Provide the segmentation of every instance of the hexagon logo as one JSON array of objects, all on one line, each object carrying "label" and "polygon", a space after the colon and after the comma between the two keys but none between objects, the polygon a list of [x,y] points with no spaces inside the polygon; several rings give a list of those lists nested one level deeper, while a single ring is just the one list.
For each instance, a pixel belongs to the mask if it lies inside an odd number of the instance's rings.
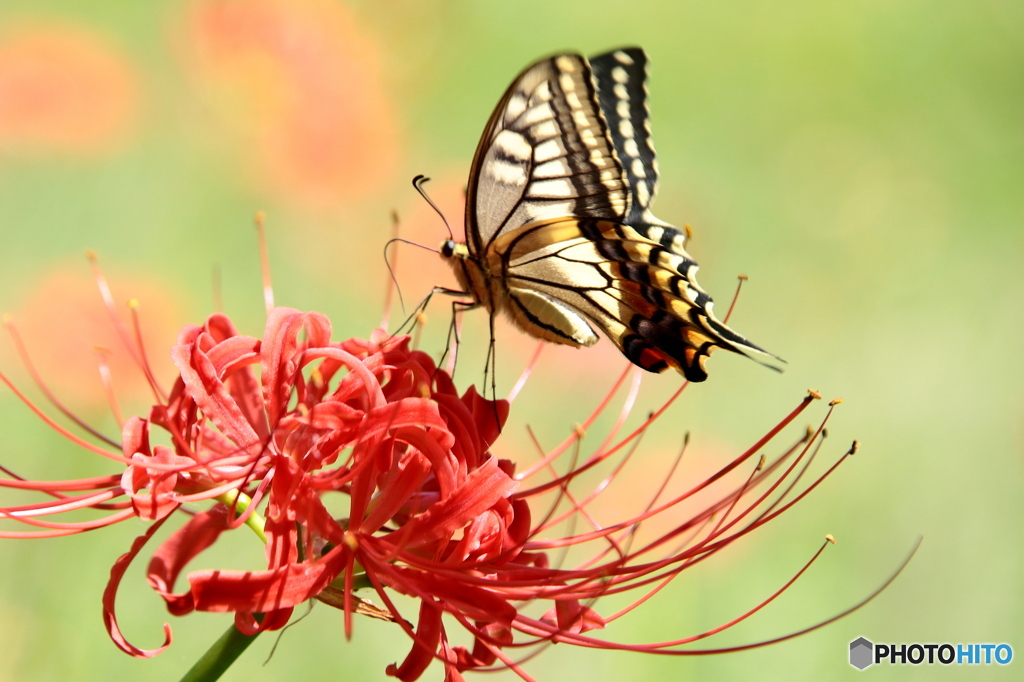
[{"label": "hexagon logo", "polygon": [[849,664],[859,670],[863,670],[873,664],[873,643],[862,636],[850,642],[849,648]]}]

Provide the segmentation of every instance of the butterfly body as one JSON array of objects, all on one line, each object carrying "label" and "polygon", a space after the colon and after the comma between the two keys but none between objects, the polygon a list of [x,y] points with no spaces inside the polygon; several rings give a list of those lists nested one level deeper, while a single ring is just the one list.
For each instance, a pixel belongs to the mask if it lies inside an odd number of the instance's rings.
[{"label": "butterfly body", "polygon": [[686,235],[650,213],[659,174],[649,128],[646,100],[646,55],[637,47],[587,58],[572,54],[557,55],[526,68],[512,84],[490,118],[473,161],[467,193],[466,242],[445,241],[440,254],[450,263],[463,290],[492,315],[503,312],[523,331],[542,340],[578,347],[594,345],[598,339],[595,327],[613,341],[630,361],[653,373],[672,367],[694,382],[706,378],[704,360],[718,346],[762,360],[772,357],[716,319],[711,298],[696,284],[697,265],[685,250]]},{"label": "butterfly body", "polygon": [[[492,247],[482,259],[471,258],[467,246],[450,240],[442,245],[442,255],[450,251],[456,276],[463,290],[472,293],[474,300],[491,314],[504,312],[511,321],[524,332],[538,339],[576,347],[594,345],[598,340],[598,336],[582,316],[560,300],[534,287],[536,283],[527,279],[530,260],[544,257],[545,250],[551,249],[550,233],[564,233],[569,221],[556,220],[529,224],[518,230],[508,233]],[[525,263],[527,273],[519,277],[513,274],[522,269],[520,263]],[[565,247],[564,239],[559,241],[560,246]]]}]

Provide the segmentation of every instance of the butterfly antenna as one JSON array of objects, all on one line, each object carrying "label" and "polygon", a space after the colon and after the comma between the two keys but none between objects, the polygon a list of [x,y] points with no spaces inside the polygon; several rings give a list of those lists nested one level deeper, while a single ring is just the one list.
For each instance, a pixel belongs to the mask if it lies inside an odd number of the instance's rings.
[{"label": "butterfly antenna", "polygon": [[440,209],[428,195],[423,187],[425,183],[430,181],[430,178],[421,174],[414,177],[412,182],[413,186],[416,190],[441,218],[445,225],[449,233],[450,238],[454,240],[454,235],[449,223]]},{"label": "butterfly antenna", "polygon": [[[407,239],[394,237],[385,243],[384,252],[384,258],[393,282],[398,292],[400,304],[405,315],[405,307],[400,288],[397,281],[395,271],[388,259],[388,249],[394,243],[403,243],[439,254],[439,250]],[[389,305],[389,298],[386,305]],[[416,308],[422,307],[422,304]]]}]

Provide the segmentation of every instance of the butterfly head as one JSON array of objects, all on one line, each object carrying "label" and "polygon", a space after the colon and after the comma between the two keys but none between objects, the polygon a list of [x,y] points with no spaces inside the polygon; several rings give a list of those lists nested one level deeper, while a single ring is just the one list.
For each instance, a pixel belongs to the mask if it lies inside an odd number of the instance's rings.
[{"label": "butterfly head", "polygon": [[440,245],[440,254],[445,259],[458,258],[465,259],[469,257],[469,252],[466,244],[457,242],[452,239],[447,239]]}]

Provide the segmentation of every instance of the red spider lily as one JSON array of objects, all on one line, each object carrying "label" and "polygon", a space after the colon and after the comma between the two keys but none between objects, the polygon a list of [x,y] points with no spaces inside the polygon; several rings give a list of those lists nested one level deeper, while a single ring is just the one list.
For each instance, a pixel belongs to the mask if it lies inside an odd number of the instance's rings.
[{"label": "red spider lily", "polygon": [[[45,503],[0,508],[0,516],[34,526],[37,530],[0,532],[0,537],[51,537],[90,530],[136,516],[153,524],[114,565],[103,599],[105,624],[116,645],[133,656],[151,657],[169,646],[172,634],[165,623],[165,644],[154,650],[137,649],[119,632],[114,613],[114,599],[124,571],[158,529],[179,510],[191,517],[153,552],[147,578],[175,616],[195,611],[234,612],[237,629],[248,634],[284,627],[296,605],[314,598],[343,609],[347,633],[357,612],[393,620],[414,642],[408,656],[387,672],[403,680],[416,680],[434,659],[442,661],[448,679],[461,679],[462,671],[509,667],[528,679],[515,652],[556,642],[679,655],[719,652],[727,649],[678,649],[745,619],[781,594],[792,580],[749,612],[709,632],[687,638],[642,645],[617,644],[585,634],[609,624],[653,596],[688,567],[702,561],[792,507],[839,465],[798,489],[802,476],[823,441],[824,425],[799,437],[770,462],[758,453],[818,397],[812,392],[761,439],[711,476],[671,500],[658,490],[637,514],[609,526],[592,518],[593,501],[610,489],[644,431],[686,387],[629,434],[619,438],[638,391],[637,373],[613,432],[582,462],[578,458],[586,431],[630,375],[628,369],[582,427],[524,472],[491,452],[508,416],[509,403],[484,399],[472,387],[460,396],[449,376],[424,353],[410,348],[409,338],[375,331],[368,340],[331,341],[331,323],[320,313],[273,308],[262,339],[239,334],[226,315],[212,315],[203,326],[184,327],[171,354],[179,374],[166,398],[147,369],[157,400],[146,418],[132,417],[124,422],[119,453],[72,435],[18,393],[40,417],[78,445],[126,466],[122,474],[74,481],[27,481],[6,470],[0,486],[38,491],[53,498]],[[197,570],[186,575],[188,587],[176,592],[181,572],[224,532],[248,524],[265,543],[266,571]],[[106,512],[93,522],[57,523],[44,518],[85,507]],[[616,614],[598,614],[598,599],[627,592],[636,595],[632,604]],[[597,488],[579,492],[583,475],[614,459],[615,468]],[[396,591],[420,602],[416,625],[409,624],[390,595]],[[654,517],[672,520],[657,538],[641,541],[637,530]],[[347,499],[347,517],[333,518],[324,502],[339,493]],[[681,513],[680,505],[722,487],[698,513]],[[453,622],[470,634],[473,647],[451,645],[448,634]],[[358,589],[373,589],[385,605],[381,610],[355,596]],[[552,555],[572,548],[573,567],[558,566]],[[171,446],[153,444],[154,429],[169,433]],[[145,354],[137,344],[134,352],[145,370]],[[201,512],[192,508],[207,499],[214,504]]]}]

